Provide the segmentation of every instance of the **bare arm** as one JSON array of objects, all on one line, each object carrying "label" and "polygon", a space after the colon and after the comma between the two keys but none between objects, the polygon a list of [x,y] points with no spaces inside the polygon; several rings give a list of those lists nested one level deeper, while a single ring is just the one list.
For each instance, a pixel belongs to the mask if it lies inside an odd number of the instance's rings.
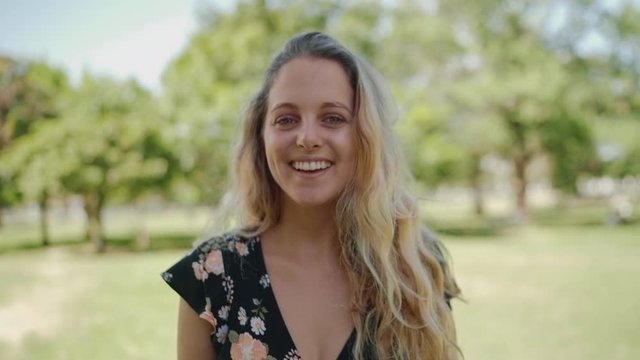
[{"label": "bare arm", "polygon": [[197,313],[182,299],[180,301],[178,319],[177,352],[177,360],[216,360],[216,354],[210,339],[210,334],[214,330],[210,324],[199,317]]}]

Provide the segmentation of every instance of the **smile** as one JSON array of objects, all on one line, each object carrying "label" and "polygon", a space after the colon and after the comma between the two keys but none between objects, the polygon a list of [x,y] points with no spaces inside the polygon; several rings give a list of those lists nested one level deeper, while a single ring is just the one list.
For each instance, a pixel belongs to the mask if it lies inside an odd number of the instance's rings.
[{"label": "smile", "polygon": [[333,165],[330,161],[295,161],[291,163],[294,169],[301,171],[315,171],[327,169]]}]

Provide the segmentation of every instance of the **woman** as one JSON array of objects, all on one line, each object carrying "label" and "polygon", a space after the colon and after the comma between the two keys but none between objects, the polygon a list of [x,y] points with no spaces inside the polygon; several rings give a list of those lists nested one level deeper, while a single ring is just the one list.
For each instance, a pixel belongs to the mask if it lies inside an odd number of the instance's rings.
[{"label": "woman", "polygon": [[458,357],[449,299],[458,295],[458,289],[444,259],[439,243],[421,227],[415,198],[406,190],[410,178],[392,130],[394,119],[393,102],[378,74],[365,62],[325,34],[315,32],[301,34],[289,40],[267,70],[263,87],[253,99],[242,122],[242,133],[234,159],[234,179],[227,213],[237,229],[205,241],[162,275],[181,296],[178,332],[178,359],[453,359]]}]

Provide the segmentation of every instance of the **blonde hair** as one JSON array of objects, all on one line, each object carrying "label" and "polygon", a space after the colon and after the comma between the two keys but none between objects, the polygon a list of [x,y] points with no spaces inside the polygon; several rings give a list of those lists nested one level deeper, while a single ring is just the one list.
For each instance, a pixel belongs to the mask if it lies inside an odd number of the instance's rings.
[{"label": "blonde hair", "polygon": [[459,290],[447,265],[441,244],[421,226],[415,197],[408,190],[411,178],[393,131],[396,114],[393,101],[380,75],[361,58],[353,54],[332,38],[322,33],[312,32],[298,35],[289,40],[267,69],[264,84],[249,105],[241,124],[241,133],[232,162],[232,187],[227,195],[223,213],[226,224],[248,235],[261,233],[280,219],[280,190],[268,169],[262,135],[270,88],[279,70],[290,60],[303,56],[329,59],[337,62],[344,68],[354,90],[356,102],[355,121],[357,138],[355,176],[341,194],[336,207],[336,218],[342,250],[341,258],[355,292],[352,300],[357,337],[354,346],[354,358],[399,359],[454,359],[458,357],[453,320],[446,299],[459,295]]}]

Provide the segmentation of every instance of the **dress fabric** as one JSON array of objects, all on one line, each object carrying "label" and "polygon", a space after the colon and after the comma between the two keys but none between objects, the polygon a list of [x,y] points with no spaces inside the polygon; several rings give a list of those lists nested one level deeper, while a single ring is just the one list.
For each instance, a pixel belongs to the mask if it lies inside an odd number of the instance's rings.
[{"label": "dress fabric", "polygon": [[[214,330],[211,334],[211,340],[217,354],[217,359],[226,360],[251,359],[286,360],[298,360],[302,359],[284,322],[271,287],[269,276],[266,270],[259,237],[245,237],[235,234],[225,234],[210,239],[200,244],[161,275],[164,281],[180,295],[196,312],[200,317],[213,325]],[[355,338],[355,330],[346,342],[336,360],[347,360],[352,359],[351,353]]]}]

